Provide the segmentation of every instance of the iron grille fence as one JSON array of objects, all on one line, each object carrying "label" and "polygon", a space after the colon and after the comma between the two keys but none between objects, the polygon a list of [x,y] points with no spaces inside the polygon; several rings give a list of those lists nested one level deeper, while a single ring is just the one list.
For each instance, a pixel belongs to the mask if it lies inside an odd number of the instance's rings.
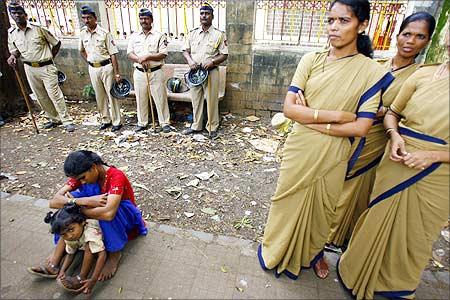
[{"label": "iron grille fence", "polygon": [[[255,29],[255,42],[261,44],[274,44],[313,47],[322,47],[328,43],[326,28],[327,12],[332,0],[305,0],[301,1],[283,0],[257,0],[256,6]],[[391,45],[393,34],[397,30],[404,18],[410,1],[404,0],[372,0],[371,3],[371,18],[368,30],[368,34],[372,39],[375,50],[389,50]]]},{"label": "iron grille fence", "polygon": [[[133,32],[139,29],[139,17],[138,15],[139,9],[145,7],[150,9],[153,13],[154,27],[159,31],[167,34],[170,39],[182,39],[192,29],[199,25],[199,9],[204,1],[194,0],[104,0],[107,13],[107,19],[110,32],[118,39],[125,39]],[[225,26],[226,0],[208,1],[214,9],[214,14],[213,25],[221,30],[225,30]]]}]

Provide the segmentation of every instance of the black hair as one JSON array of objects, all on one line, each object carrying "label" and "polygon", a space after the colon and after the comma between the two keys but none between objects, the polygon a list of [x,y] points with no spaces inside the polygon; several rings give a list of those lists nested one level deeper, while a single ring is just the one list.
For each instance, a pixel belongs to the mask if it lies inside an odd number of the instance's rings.
[{"label": "black hair", "polygon": [[93,165],[107,165],[101,158],[98,154],[88,150],[78,150],[70,153],[67,157],[64,163],[64,171],[66,176],[71,177],[76,177],[89,170],[90,170]]},{"label": "black hair", "polygon": [[[358,19],[360,22],[369,21],[370,19],[370,4],[368,0],[336,0],[331,4],[330,9],[337,3],[341,3],[342,4],[350,7],[353,13]],[[357,41],[357,48],[358,52],[368,57],[373,58],[373,52],[372,43],[368,35],[363,32],[363,33],[358,34]]]},{"label": "black hair", "polygon": [[62,208],[58,210],[54,213],[49,211],[44,219],[44,222],[50,224],[50,230],[52,234],[60,234],[64,232],[70,224],[76,223],[80,224],[86,220],[86,218],[81,212],[81,207],[73,203],[66,203]]},{"label": "black hair", "polygon": [[428,31],[430,41],[434,32],[436,24],[436,20],[435,19],[432,15],[427,12],[421,11],[422,12],[417,12],[412,14],[405,18],[401,24],[399,32],[400,33],[411,23],[419,21],[425,21],[428,25]]}]

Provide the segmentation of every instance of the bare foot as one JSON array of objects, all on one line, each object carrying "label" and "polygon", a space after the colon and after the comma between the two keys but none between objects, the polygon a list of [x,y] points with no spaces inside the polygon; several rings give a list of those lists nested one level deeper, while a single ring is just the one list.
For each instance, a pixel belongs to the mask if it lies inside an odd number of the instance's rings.
[{"label": "bare foot", "polygon": [[326,262],[324,257],[323,257],[319,259],[314,266],[314,270],[316,274],[319,278],[324,279],[329,275],[329,271],[327,262]]},{"label": "bare foot", "polygon": [[113,277],[118,269],[118,265],[120,261],[122,255],[120,251],[109,253],[105,264],[102,270],[98,280],[100,281],[104,281],[109,279]]}]

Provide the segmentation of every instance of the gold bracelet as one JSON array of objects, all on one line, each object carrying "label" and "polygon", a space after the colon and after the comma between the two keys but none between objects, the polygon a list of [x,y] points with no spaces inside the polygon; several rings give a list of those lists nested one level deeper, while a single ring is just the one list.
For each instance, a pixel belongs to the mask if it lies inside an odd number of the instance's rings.
[{"label": "gold bracelet", "polygon": [[327,133],[326,131],[327,135],[330,135],[331,123],[328,123],[326,126],[326,127]]},{"label": "gold bracelet", "polygon": [[315,109],[314,112],[313,116],[313,120],[315,123],[318,119],[319,114],[319,110]]}]

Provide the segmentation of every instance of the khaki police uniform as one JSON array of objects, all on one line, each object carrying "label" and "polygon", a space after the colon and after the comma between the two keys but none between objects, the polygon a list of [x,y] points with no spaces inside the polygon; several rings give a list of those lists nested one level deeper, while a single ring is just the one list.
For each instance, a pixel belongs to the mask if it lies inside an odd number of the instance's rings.
[{"label": "khaki police uniform", "polygon": [[[164,64],[164,59],[158,61],[148,61],[148,66],[150,67],[147,71],[150,84],[150,96],[148,93],[147,84],[148,86],[147,75],[141,64],[135,63],[132,65],[135,67],[133,77],[135,87],[137,107],[138,126],[146,127],[148,125],[150,98],[151,96],[156,106],[160,126],[170,125],[170,116],[167,98],[167,92],[164,80],[164,74],[161,68]],[[168,54],[167,45],[167,41],[165,35],[152,29],[147,35],[142,31],[133,33],[130,37],[127,50],[127,54],[133,53],[139,57],[150,54]]]},{"label": "khaki police uniform", "polygon": [[72,124],[73,120],[68,113],[63,94],[58,84],[57,69],[52,60],[53,58],[51,48],[57,45],[59,41],[54,35],[45,28],[38,24],[30,22],[28,22],[25,31],[15,27],[9,29],[8,33],[8,45],[10,53],[16,52],[20,52],[28,82],[39,103],[49,120],[54,123],[62,122],[65,125]]},{"label": "khaki police uniform", "polygon": [[113,67],[111,61],[111,55],[118,54],[118,49],[114,42],[112,35],[98,25],[91,33],[87,27],[83,27],[80,33],[79,48],[80,51],[85,51],[87,55],[87,60],[89,63],[89,73],[92,85],[95,92],[97,104],[100,114],[102,124],[112,123],[113,126],[117,126],[121,124],[120,113],[120,107],[117,99],[111,96],[110,90],[113,84],[114,76]]},{"label": "khaki police uniform", "polygon": [[[203,120],[203,110],[205,94],[207,99],[208,115],[212,119],[208,121],[206,128],[212,131],[217,131],[219,124],[218,94],[219,90],[219,71],[217,67],[209,71],[208,79],[202,85],[195,87],[191,87],[190,91],[192,100],[193,110],[193,117],[194,121],[191,127],[194,130],[202,130]],[[191,30],[184,46],[183,50],[189,51],[193,60],[199,65],[208,59],[220,54],[228,54],[228,48],[226,44],[226,38],[225,33],[211,26],[208,30],[204,32],[201,27]],[[208,88],[208,82],[210,85]]]}]

